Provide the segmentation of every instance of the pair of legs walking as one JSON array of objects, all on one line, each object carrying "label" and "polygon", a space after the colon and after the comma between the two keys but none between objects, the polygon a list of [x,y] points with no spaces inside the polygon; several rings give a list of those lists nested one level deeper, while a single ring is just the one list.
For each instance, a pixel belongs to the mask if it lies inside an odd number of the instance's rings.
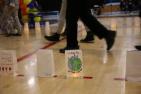
[{"label": "pair of legs walking", "polygon": [[[66,14],[67,4],[67,0],[62,0],[61,11],[60,12],[59,21],[58,25],[57,32],[52,34],[51,36],[47,36],[46,34],[45,39],[46,39],[50,41],[58,41],[60,37],[60,35],[61,35],[65,36],[67,31],[66,27],[65,29],[66,25]],[[79,40],[82,42],[93,42],[94,38],[94,36],[92,32],[86,27],[87,34],[85,39]],[[88,11],[91,13],[90,8]]]},{"label": "pair of legs walking", "polygon": [[87,5],[89,5],[87,0],[68,0],[67,2],[67,6],[66,21],[67,37],[67,43],[65,48],[61,49],[60,50],[61,53],[64,53],[65,51],[66,50],[70,50],[79,49],[79,47],[77,39],[77,22],[79,18],[80,18],[85,25],[97,36],[98,36],[99,39],[103,39],[104,38],[106,42],[107,46],[107,50],[110,50],[112,47],[114,43],[116,35],[116,32],[115,31],[107,30],[107,28],[106,28],[93,16],[92,15],[92,14],[88,12],[89,8],[89,6]]}]

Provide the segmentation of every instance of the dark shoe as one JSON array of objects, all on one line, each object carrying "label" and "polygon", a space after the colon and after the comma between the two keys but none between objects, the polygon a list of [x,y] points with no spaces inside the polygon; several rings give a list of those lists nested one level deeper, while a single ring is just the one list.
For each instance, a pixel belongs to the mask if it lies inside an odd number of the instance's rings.
[{"label": "dark shoe", "polygon": [[136,45],[135,48],[140,51],[141,49],[141,45]]},{"label": "dark shoe", "polygon": [[106,38],[105,36],[105,40],[107,45],[107,50],[109,51],[112,47],[115,41],[116,33],[116,31],[113,31],[109,30],[109,34],[108,34]]},{"label": "dark shoe", "polygon": [[94,34],[90,31],[88,31],[86,36],[85,39],[81,39],[80,42],[83,43],[93,43],[94,39]]},{"label": "dark shoe", "polygon": [[75,47],[73,47],[69,48],[71,47],[66,47],[59,50],[61,54],[62,53],[65,53],[65,50],[78,50],[79,48],[79,46]]},{"label": "dark shoe", "polygon": [[54,35],[50,36],[44,36],[45,38],[46,39],[50,41],[59,41],[60,35],[61,34],[54,33]]}]

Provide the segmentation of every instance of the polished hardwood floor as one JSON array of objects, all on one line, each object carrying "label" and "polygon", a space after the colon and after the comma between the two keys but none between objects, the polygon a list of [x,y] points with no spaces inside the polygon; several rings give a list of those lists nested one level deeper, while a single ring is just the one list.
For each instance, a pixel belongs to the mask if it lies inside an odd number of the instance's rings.
[{"label": "polished hardwood floor", "polygon": [[[66,78],[66,74],[65,55],[60,53],[59,54],[59,49],[65,47],[65,39],[55,43],[52,43],[44,39],[44,28],[40,31],[31,30],[28,32],[23,30],[23,35],[20,37],[10,36],[12,37],[5,37],[4,35],[0,35],[0,50],[15,50],[16,52],[18,62],[17,63],[17,76],[4,76],[0,75],[0,94],[141,94],[141,82],[130,81],[126,80],[126,55],[127,51],[135,50],[134,45],[141,44],[141,22],[140,18],[136,17],[106,17],[97,19],[109,29],[116,30],[117,34],[115,44],[112,49],[108,54],[106,51],[106,45],[104,40],[99,40],[95,35],[95,39],[94,43],[79,43],[81,49],[83,53],[83,61],[84,67],[83,72],[84,76],[90,76],[85,78]],[[53,50],[55,65],[55,73],[59,77],[36,77],[37,67],[37,61],[36,54],[40,49],[51,49]],[[81,37],[86,33],[79,32],[79,37]],[[50,28],[55,31],[55,25]],[[92,77],[91,80],[87,78]]]}]

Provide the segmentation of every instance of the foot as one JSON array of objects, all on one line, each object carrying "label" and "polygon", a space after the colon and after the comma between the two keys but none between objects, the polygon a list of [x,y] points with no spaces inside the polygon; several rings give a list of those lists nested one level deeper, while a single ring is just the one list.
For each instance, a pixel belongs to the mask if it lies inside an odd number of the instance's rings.
[{"label": "foot", "polygon": [[54,33],[54,35],[50,36],[44,36],[45,38],[46,39],[50,41],[59,41],[60,35],[61,34]]},{"label": "foot", "polygon": [[59,50],[61,54],[62,53],[65,53],[65,50],[78,50],[79,48],[79,46],[75,47],[66,47]]},{"label": "foot", "polygon": [[94,34],[90,31],[88,31],[86,36],[85,39],[81,39],[80,42],[83,43],[93,43],[94,41]]},{"label": "foot", "polygon": [[105,40],[107,45],[107,50],[109,51],[112,47],[115,41],[116,33],[116,31],[113,31],[109,30],[109,34],[108,34],[106,38],[105,36]]},{"label": "foot", "polygon": [[140,51],[141,51],[141,45],[136,45],[135,48]]}]

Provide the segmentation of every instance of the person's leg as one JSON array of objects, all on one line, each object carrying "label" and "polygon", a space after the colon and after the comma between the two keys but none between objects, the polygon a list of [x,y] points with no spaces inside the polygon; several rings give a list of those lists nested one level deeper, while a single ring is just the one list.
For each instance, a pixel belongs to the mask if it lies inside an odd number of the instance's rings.
[{"label": "person's leg", "polygon": [[107,50],[110,50],[113,45],[115,40],[116,32],[113,32],[104,27],[93,15],[92,17],[92,14],[88,12],[88,8],[86,4],[87,4],[87,1],[86,0],[82,0],[84,1],[81,7],[80,13],[80,17],[83,22],[87,25],[90,30],[92,30],[93,33],[101,39],[104,38],[107,44]]},{"label": "person's leg", "polygon": [[61,53],[64,53],[66,49],[67,50],[70,50],[79,49],[77,38],[77,23],[79,16],[79,11],[80,9],[79,4],[79,0],[68,0],[67,3],[66,19],[66,23],[67,37],[67,43],[65,48],[61,49],[60,50]]},{"label": "person's leg", "polygon": [[59,21],[58,26],[56,31],[58,31],[56,33],[52,33],[52,35],[50,36],[45,36],[46,39],[50,41],[58,41],[60,37],[61,32],[64,31],[65,25],[65,23],[66,19],[65,21],[66,12],[67,0],[62,0],[61,11],[60,10]]},{"label": "person's leg", "polygon": [[[80,40],[81,43],[93,43],[94,39],[94,33],[84,24],[86,29],[86,33],[87,33],[85,38]],[[86,10],[91,14],[92,14],[90,9]]]},{"label": "person's leg", "polygon": [[80,40],[81,43],[93,43],[94,41],[94,34],[85,24],[86,33],[86,37],[85,38]]},{"label": "person's leg", "polygon": [[66,14],[67,0],[62,0],[61,11],[60,10],[59,21],[57,31],[58,34],[62,34],[60,33],[64,32],[65,24],[66,19],[65,21]]},{"label": "person's leg", "polygon": [[[62,3],[61,8],[59,21],[57,31],[56,33],[52,33],[54,34],[50,36],[45,36],[46,39],[50,41],[59,41],[60,35],[61,34],[62,36],[66,36],[66,33],[67,31],[65,27],[66,27],[65,24],[65,20],[66,22],[65,18],[66,14],[67,0],[63,0]],[[88,43],[93,42],[94,38],[94,34],[88,29],[86,25],[85,24],[87,33],[85,39],[80,40],[80,42],[84,43]],[[87,11],[91,13],[90,9]],[[62,34],[60,33],[63,31],[64,31]]]},{"label": "person's leg", "polygon": [[80,18],[91,31],[95,34],[101,39],[102,38],[106,35],[107,35],[107,31],[108,31],[97,19],[88,12],[87,11],[85,7],[83,10],[85,12],[81,12]]}]

